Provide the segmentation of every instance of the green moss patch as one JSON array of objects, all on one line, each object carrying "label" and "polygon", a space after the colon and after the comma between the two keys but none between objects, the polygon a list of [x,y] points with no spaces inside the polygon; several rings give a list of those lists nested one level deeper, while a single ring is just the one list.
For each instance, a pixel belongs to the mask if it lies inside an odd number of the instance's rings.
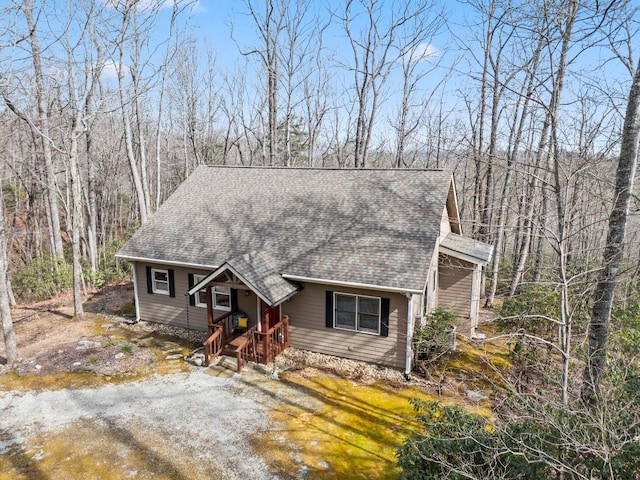
[{"label": "green moss patch", "polygon": [[468,388],[489,391],[502,388],[504,381],[503,375],[513,367],[508,357],[509,346],[503,341],[495,342],[488,340],[482,344],[467,340],[458,341],[457,349],[447,354],[440,367],[433,371],[433,378],[443,378],[454,377],[454,380],[463,381]]},{"label": "green moss patch", "polygon": [[193,452],[179,450],[173,442],[167,441],[167,436],[141,427],[126,429],[92,420],[84,420],[73,424],[59,431],[34,438],[19,446],[14,445],[0,456],[0,480],[63,479],[112,479],[129,478],[163,480],[193,480],[207,478],[227,478],[217,465],[210,461],[205,461]]},{"label": "green moss patch", "polygon": [[[271,412],[275,427],[267,436],[256,440],[254,446],[276,473],[287,478],[294,472],[296,477],[303,475],[307,479],[395,479],[400,472],[396,465],[396,452],[406,437],[419,428],[410,399],[433,400],[438,398],[415,386],[404,386],[375,383],[366,385],[309,368],[283,375],[282,381],[315,400],[315,408],[292,402],[285,402]],[[452,399],[441,399],[447,402],[456,402]]]}]

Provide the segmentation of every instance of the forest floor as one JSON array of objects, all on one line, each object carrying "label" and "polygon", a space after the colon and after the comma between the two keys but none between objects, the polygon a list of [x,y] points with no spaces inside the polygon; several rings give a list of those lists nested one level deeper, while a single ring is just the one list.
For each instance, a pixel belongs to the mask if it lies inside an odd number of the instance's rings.
[{"label": "forest floor", "polygon": [[[183,358],[202,343],[198,335],[143,322],[131,324],[132,285],[122,283],[94,293],[85,304],[85,319],[74,319],[70,295],[35,304],[21,305],[12,311],[21,362],[15,373],[2,368],[4,345],[0,345],[0,469],[0,479],[105,478],[176,479],[225,478],[275,479],[396,478],[395,451],[417,426],[410,398],[430,399],[463,404],[489,415],[487,398],[468,395],[469,385],[459,378],[441,375],[437,382],[414,378],[409,384],[398,371],[291,349],[267,367],[252,364],[236,375],[234,362],[224,357],[212,368],[199,368],[186,363]],[[471,356],[468,350],[460,358]]]}]

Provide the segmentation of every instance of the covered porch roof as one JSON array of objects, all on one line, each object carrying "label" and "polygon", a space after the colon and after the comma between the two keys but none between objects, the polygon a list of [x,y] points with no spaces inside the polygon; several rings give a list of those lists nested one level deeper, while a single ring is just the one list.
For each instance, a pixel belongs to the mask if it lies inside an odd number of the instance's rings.
[{"label": "covered porch roof", "polygon": [[466,237],[453,233],[449,233],[440,243],[440,252],[472,263],[484,266],[490,261],[493,251],[493,245],[488,244]]},{"label": "covered porch roof", "polygon": [[251,252],[246,254],[230,259],[191,288],[187,294],[192,295],[209,285],[218,281],[222,278],[243,284],[270,306],[277,306],[290,298],[300,289],[298,285],[291,281],[284,279],[275,267],[273,260],[263,252]]}]

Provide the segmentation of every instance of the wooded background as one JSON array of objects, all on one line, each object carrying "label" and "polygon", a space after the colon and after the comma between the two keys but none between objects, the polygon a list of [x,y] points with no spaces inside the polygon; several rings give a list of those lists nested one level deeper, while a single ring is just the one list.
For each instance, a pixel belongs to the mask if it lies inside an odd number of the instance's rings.
[{"label": "wooded background", "polygon": [[[403,2],[372,0],[333,2],[267,0],[238,2],[238,12],[253,28],[251,40],[238,37],[232,17],[227,28],[241,59],[232,66],[216,63],[216,44],[206,44],[189,31],[195,1],[135,0],[8,1],[1,10],[0,41],[1,144],[0,153],[10,279],[38,259],[66,258],[65,265],[77,264],[78,282],[103,284],[115,250],[199,164],[353,168],[445,168],[455,171],[465,234],[495,245],[494,261],[487,271],[488,305],[497,293],[512,296],[523,282],[584,285],[584,295],[592,287],[607,234],[624,113],[635,68],[633,50],[639,12],[632,2],[475,0],[453,4],[422,0]],[[633,279],[640,271],[635,196],[623,269]],[[37,297],[37,289],[21,276],[12,289],[21,298]],[[344,50],[336,51],[334,37],[339,36]],[[439,46],[444,34],[450,43]],[[450,9],[465,11],[451,16]]]},{"label": "wooded background", "polygon": [[[634,191],[640,133],[640,73],[637,55],[640,6],[629,0],[472,0],[453,2],[434,0],[245,0],[236,2],[225,27],[229,41],[219,46],[192,30],[198,10],[228,6],[202,0],[15,0],[0,2],[0,307],[8,365],[19,362],[8,301],[41,299],[73,286],[75,315],[81,316],[84,290],[128,277],[128,266],[117,261],[113,254],[199,164],[290,167],[451,169],[456,177],[464,234],[495,246],[493,259],[486,271],[486,305],[492,307],[498,295],[504,300],[494,326],[514,343],[506,357],[510,373],[492,389],[496,418],[492,420],[435,403],[416,405],[426,436],[408,442],[398,458],[407,478],[514,478],[640,478],[640,244],[638,240],[638,198]],[[237,54],[234,63],[228,61],[229,44]]]}]

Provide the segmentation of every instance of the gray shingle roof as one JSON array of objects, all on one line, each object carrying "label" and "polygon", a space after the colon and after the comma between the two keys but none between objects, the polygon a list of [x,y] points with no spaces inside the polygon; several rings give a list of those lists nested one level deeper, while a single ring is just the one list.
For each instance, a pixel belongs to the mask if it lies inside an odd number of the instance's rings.
[{"label": "gray shingle roof", "polygon": [[490,261],[493,251],[493,245],[488,244],[466,237],[452,233],[450,233],[441,241],[440,245],[443,249],[454,255],[458,254],[464,257],[471,257],[469,259],[481,264],[485,265]]},{"label": "gray shingle roof", "polygon": [[118,253],[119,257],[215,267],[253,252],[267,253],[279,274],[420,291],[424,288],[428,267],[439,232],[441,219],[452,179],[450,172],[413,170],[353,170],[253,168],[200,166],[166,201],[147,224],[140,228]]},{"label": "gray shingle roof", "polygon": [[277,265],[269,255],[265,252],[251,252],[231,259],[221,266],[218,270],[230,269],[233,273],[239,277],[241,281],[255,292],[269,305],[278,305],[297,292],[298,288],[291,282],[283,278],[277,269]]}]

